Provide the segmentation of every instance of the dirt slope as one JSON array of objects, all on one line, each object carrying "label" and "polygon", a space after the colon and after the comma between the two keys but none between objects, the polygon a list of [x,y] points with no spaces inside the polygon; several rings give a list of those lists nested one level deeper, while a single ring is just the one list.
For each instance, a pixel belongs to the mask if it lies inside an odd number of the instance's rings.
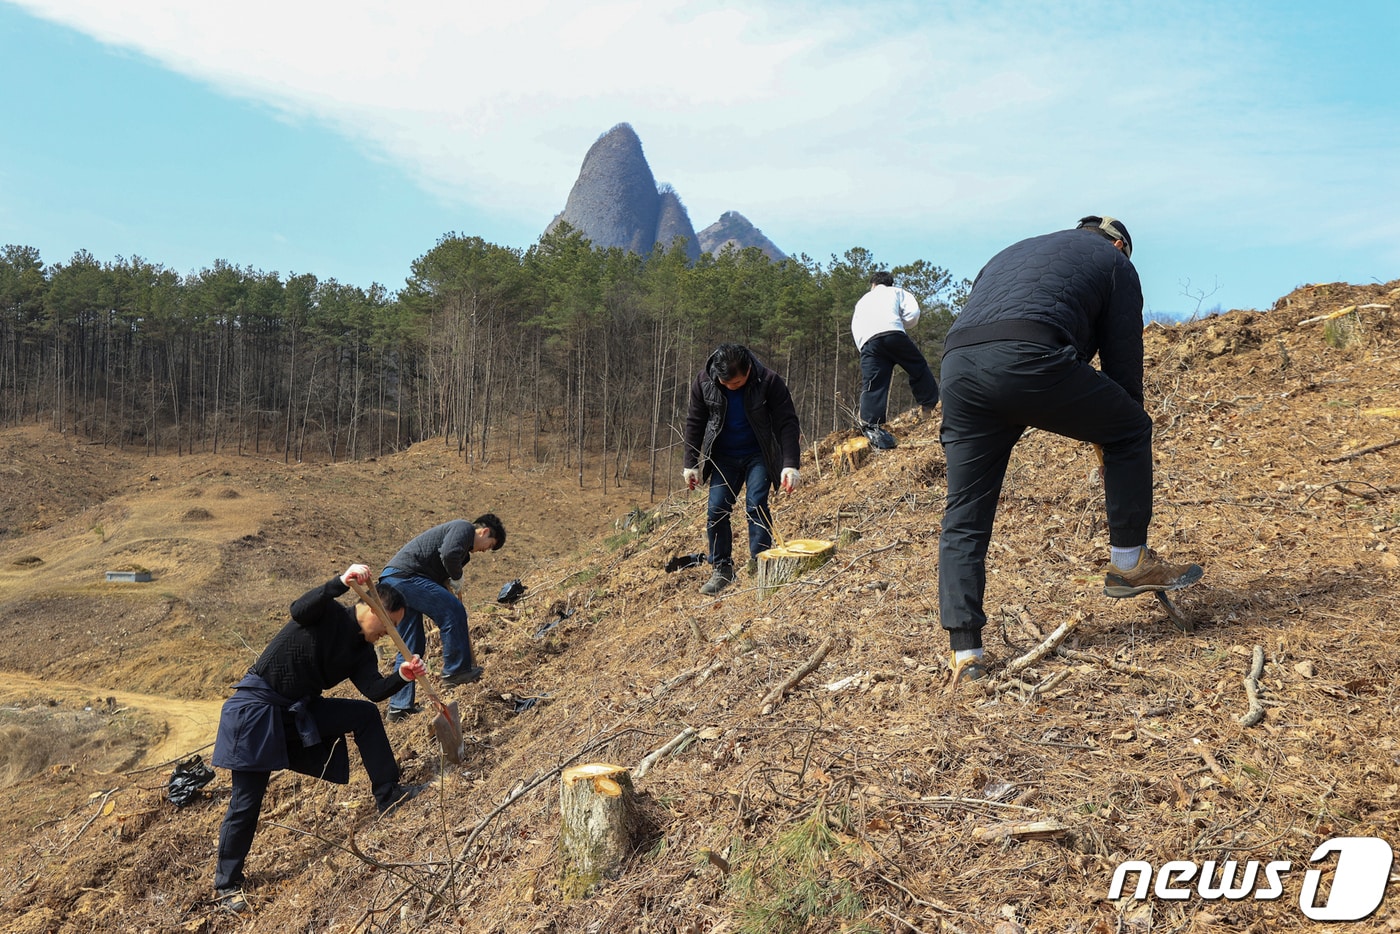
[{"label": "dirt slope", "polygon": [[[1090,451],[1034,431],[1016,448],[988,566],[992,686],[950,691],[934,581],[944,476],[934,421],[898,420],[901,445],[848,476],[833,475],[832,438],[806,442],[803,490],[777,501],[782,534],[840,542],[834,562],[766,600],[748,582],[716,601],[697,595],[704,569],[666,574],[667,558],[702,549],[703,496],[676,493],[631,533],[613,527],[643,496],[583,491],[556,474],[466,469],[435,444],[366,464],[311,466],[209,456],[152,459],[76,445],[33,428],[0,435],[12,476],[0,505],[0,668],[8,672],[0,701],[0,765],[9,770],[0,867],[0,930],[29,932],[106,930],[789,931],[1400,930],[1395,894],[1364,922],[1329,926],[1305,917],[1299,895],[1313,849],[1336,836],[1400,838],[1396,598],[1400,421],[1367,411],[1400,404],[1400,284],[1300,288],[1267,313],[1237,312],[1147,334],[1149,402],[1158,435],[1155,548],[1206,565],[1205,581],[1179,598],[1195,631],[1177,631],[1151,599],[1109,601],[1099,592],[1108,539]],[[488,668],[482,684],[448,691],[462,703],[471,744],[466,764],[441,770],[425,721],[389,726],[410,778],[441,777],[439,793],[387,823],[373,820],[362,774],[346,788],[279,774],[250,860],[252,917],[230,918],[207,904],[214,843],[229,785],[221,773],[197,803],[178,811],[161,795],[171,760],[199,747],[175,748],[169,713],[129,695],[159,695],[208,711],[280,623],[291,598],[356,558],[379,564],[409,535],[447,517],[492,509],[507,519],[509,547],[469,566],[474,629]],[[643,819],[638,848],[622,876],[587,899],[568,899],[558,886],[556,768],[591,759],[631,766],[687,728],[695,734],[636,782]],[[1290,861],[1278,899],[1106,899],[1115,866],[1124,861]],[[1004,666],[1071,619],[1064,649],[1011,676]],[[1261,655],[1262,720],[1246,727],[1246,673]],[[824,648],[823,662],[778,702],[765,695]],[[127,565],[151,570],[151,584],[105,584],[101,571]],[[511,608],[491,601],[501,583],[520,576],[531,591]]]}]

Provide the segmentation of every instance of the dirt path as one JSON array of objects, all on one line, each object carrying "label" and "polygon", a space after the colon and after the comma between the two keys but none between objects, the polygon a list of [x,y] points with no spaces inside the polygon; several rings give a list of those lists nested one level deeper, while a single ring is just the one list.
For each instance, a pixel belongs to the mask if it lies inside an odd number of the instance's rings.
[{"label": "dirt path", "polygon": [[223,700],[181,700],[107,688],[88,683],[71,683],[42,679],[15,672],[6,672],[0,690],[0,704],[38,695],[53,698],[62,706],[82,708],[95,700],[114,699],[115,706],[137,712],[157,725],[163,725],[163,732],[154,732],[139,766],[150,766],[183,757],[213,742]]}]

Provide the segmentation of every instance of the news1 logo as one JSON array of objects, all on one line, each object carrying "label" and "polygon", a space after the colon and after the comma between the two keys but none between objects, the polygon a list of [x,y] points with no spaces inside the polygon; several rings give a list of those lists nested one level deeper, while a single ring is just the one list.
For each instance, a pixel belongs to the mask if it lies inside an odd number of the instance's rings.
[{"label": "news1 logo", "polygon": [[[1196,897],[1206,901],[1252,899],[1261,901],[1278,899],[1285,893],[1284,879],[1292,867],[1291,861],[1247,861],[1242,865],[1234,860],[1197,862],[1173,859],[1155,870],[1147,861],[1127,861],[1116,867],[1108,893],[1109,901],[1121,898],[1130,873],[1138,873],[1131,897],[1141,901],[1151,893],[1164,900],[1184,900]],[[1369,917],[1383,901],[1393,861],[1393,850],[1387,841],[1374,837],[1339,837],[1328,840],[1314,850],[1308,862],[1314,865],[1336,853],[1336,864],[1331,874],[1331,884],[1321,905],[1317,904],[1325,869],[1307,868],[1298,897],[1299,908],[1307,918],[1317,921],[1356,921]]]}]

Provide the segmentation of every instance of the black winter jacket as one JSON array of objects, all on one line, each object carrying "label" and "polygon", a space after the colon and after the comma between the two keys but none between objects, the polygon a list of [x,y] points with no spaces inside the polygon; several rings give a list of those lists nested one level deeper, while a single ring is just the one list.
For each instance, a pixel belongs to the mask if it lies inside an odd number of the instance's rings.
[{"label": "black winter jacket", "polygon": [[1102,371],[1140,404],[1143,400],[1143,302],[1140,280],[1131,262],[1095,229],[1069,229],[1027,239],[1011,245],[992,258],[978,274],[966,305],[956,318],[945,339],[944,354],[959,347],[996,340],[1023,340],[1058,347],[1074,345],[1080,360],[1089,363],[1097,353]]},{"label": "black winter jacket", "polygon": [[[762,450],[770,486],[780,486],[782,468],[800,466],[800,424],[789,390],[780,376],[763,365],[750,353],[749,377],[743,388],[743,398],[750,423]],[[728,398],[712,371],[713,354],[703,369],[692,382],[685,431],[685,447],[683,466],[687,468],[701,467],[703,479],[708,480],[714,469],[710,454],[715,440],[724,424]]]}]

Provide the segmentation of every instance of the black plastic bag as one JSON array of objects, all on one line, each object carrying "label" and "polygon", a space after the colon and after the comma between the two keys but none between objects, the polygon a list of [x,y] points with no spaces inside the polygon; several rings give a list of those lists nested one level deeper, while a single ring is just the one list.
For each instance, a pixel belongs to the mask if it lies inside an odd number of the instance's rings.
[{"label": "black plastic bag", "polygon": [[523,596],[527,588],[518,578],[502,586],[497,598],[497,603],[508,604],[513,603]]},{"label": "black plastic bag", "polygon": [[178,807],[184,807],[197,797],[200,790],[215,777],[214,770],[205,764],[198,754],[178,764],[172,773],[167,790],[168,799]]},{"label": "black plastic bag", "polygon": [[704,564],[707,559],[705,553],[695,553],[686,555],[672,557],[665,566],[665,572],[670,573]]}]

